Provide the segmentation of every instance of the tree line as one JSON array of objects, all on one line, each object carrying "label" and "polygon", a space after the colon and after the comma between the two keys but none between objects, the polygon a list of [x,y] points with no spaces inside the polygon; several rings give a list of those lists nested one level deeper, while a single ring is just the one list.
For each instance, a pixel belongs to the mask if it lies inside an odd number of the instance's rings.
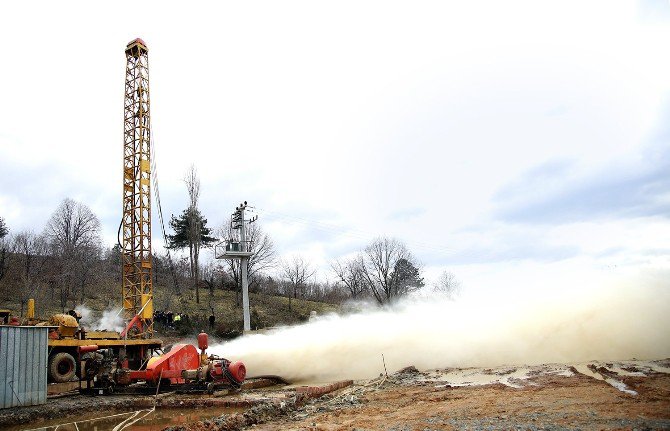
[{"label": "tree line", "polygon": [[[0,290],[3,300],[12,299],[20,303],[22,312],[29,297],[56,304],[64,310],[86,302],[86,297],[99,291],[98,284],[113,285],[121,282],[121,251],[119,245],[106,246],[101,239],[99,218],[85,205],[66,197],[50,216],[42,232],[24,231],[13,233],[0,216]],[[381,237],[373,240],[361,250],[348,257],[331,261],[326,281],[317,279],[317,267],[305,255],[294,255],[280,260],[273,239],[257,223],[246,226],[246,236],[251,257],[246,261],[250,292],[288,297],[288,308],[296,298],[336,303],[352,300],[371,300],[380,305],[388,304],[425,286],[422,267],[405,243],[395,238]],[[166,253],[153,255],[155,285],[164,287],[179,297],[194,291],[196,303],[201,303],[200,289],[208,290],[207,301],[211,303],[215,289],[224,289],[236,292],[237,303],[241,304],[241,275],[240,260],[209,260],[203,265],[199,258],[201,250],[210,248],[221,239],[233,238],[234,233],[229,223],[225,223],[216,230],[207,226],[207,220],[198,208],[199,184],[196,171],[192,167],[185,180],[190,198],[189,206],[177,216],[172,215]],[[452,297],[459,291],[460,283],[451,272],[444,272],[432,287]],[[188,256],[175,258],[169,250],[186,249]]]},{"label": "tree line", "polygon": [[[246,261],[250,292],[285,296],[289,299],[288,306],[290,310],[291,300],[296,298],[336,303],[352,300],[372,300],[380,305],[388,304],[426,286],[421,265],[405,243],[396,238],[382,237],[375,239],[360,251],[349,258],[332,260],[327,277],[330,281],[317,280],[317,267],[308,257],[298,254],[283,258],[278,257],[274,242],[268,234],[256,223],[248,226],[246,233],[248,249],[253,255]],[[237,304],[241,304],[241,278],[240,259],[227,259],[222,261],[212,260],[202,268],[202,283],[212,290],[218,288],[236,291]],[[461,285],[453,273],[445,270],[430,288],[452,298],[457,295]],[[184,211],[179,218],[173,218],[171,225],[176,232],[173,238],[185,237],[178,230],[184,231],[188,225],[188,212]],[[225,224],[217,230],[217,237],[224,239],[234,237],[230,224]],[[213,241],[207,240],[213,229],[204,228],[201,243],[209,247]],[[207,220],[195,211],[200,226],[206,226]],[[188,243],[174,240],[173,247],[186,247]]]},{"label": "tree line", "polygon": [[11,234],[5,220],[0,217],[0,286],[4,299],[14,298],[20,303],[22,311],[29,297],[58,303],[63,310],[70,305],[83,302],[90,286],[103,276],[106,264],[113,258],[111,251],[103,249],[100,237],[100,222],[96,215],[85,205],[68,198],[63,200],[49,218],[43,231],[39,233],[27,230]]}]

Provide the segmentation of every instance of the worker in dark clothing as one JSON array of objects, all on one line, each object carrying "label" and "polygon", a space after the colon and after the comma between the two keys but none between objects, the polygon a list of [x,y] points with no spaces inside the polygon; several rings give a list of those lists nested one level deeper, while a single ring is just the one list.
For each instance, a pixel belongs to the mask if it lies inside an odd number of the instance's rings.
[{"label": "worker in dark clothing", "polygon": [[210,330],[213,330],[214,328],[215,321],[215,317],[213,313],[209,316],[209,326]]},{"label": "worker in dark clothing", "polygon": [[72,309],[68,311],[67,314],[75,318],[77,321],[78,322],[81,320],[82,316],[81,314],[73,309]]}]

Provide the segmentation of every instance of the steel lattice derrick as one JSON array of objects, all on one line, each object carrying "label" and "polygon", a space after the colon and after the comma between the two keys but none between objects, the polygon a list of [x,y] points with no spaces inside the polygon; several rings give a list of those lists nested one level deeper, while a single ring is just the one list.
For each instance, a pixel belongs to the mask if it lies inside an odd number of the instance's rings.
[{"label": "steel lattice derrick", "polygon": [[123,307],[126,319],[131,319],[140,314],[140,331],[131,331],[128,336],[148,338],[153,337],[153,328],[151,230],[150,164],[150,112],[148,58],[148,50],[145,43],[140,39],[136,39],[127,45],[125,52],[127,61],[126,68],[124,107],[123,199],[122,286]]}]

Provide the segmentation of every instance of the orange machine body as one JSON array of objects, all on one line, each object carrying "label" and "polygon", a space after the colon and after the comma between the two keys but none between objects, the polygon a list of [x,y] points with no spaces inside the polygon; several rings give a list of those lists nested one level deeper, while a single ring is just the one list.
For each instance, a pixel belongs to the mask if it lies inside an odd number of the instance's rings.
[{"label": "orange machine body", "polygon": [[194,345],[186,344],[175,344],[168,353],[160,356],[151,358],[148,362],[145,370],[139,371],[134,371],[130,373],[131,379],[142,379],[155,384],[161,379],[169,379],[171,384],[177,384],[186,383],[182,376],[182,371],[196,369],[200,366],[200,356]]}]

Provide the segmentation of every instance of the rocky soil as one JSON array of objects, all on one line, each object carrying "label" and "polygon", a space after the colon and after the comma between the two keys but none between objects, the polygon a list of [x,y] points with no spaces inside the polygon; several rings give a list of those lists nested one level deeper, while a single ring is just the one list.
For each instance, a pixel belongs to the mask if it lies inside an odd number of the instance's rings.
[{"label": "rocky soil", "polygon": [[[158,401],[158,409],[183,408],[203,410],[198,417],[205,418],[207,410],[229,405],[235,410],[207,419],[165,428],[170,431],[259,430],[422,430],[599,430],[603,429],[626,430],[670,429],[670,360],[656,361],[633,361],[594,362],[582,364],[433,370],[421,371],[409,367],[394,374],[371,380],[305,387],[293,386],[250,389],[238,394],[217,394],[213,396],[189,396],[174,394],[160,394]],[[41,419],[56,418],[64,421],[73,414],[93,416],[102,410],[106,413],[144,408],[153,405],[153,397],[91,397],[75,396],[51,401],[48,405],[0,411],[0,428],[17,423],[27,424],[12,429],[36,428]],[[158,430],[149,417],[126,430]],[[80,423],[77,429],[88,429]]]}]

